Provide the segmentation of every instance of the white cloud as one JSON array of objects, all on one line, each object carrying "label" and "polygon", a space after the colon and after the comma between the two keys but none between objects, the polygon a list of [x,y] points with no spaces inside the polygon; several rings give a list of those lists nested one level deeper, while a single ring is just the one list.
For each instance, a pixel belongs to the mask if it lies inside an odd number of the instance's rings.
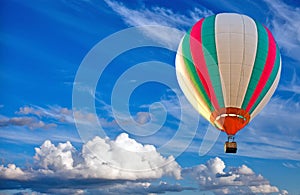
[{"label": "white cloud", "polygon": [[[117,137],[115,141],[105,140],[98,137],[87,143],[83,148],[82,154],[84,159],[85,165],[91,171],[87,172],[86,171],[84,176],[91,177],[108,177],[111,179],[126,179],[133,180],[147,178],[159,178],[165,175],[173,176],[178,179],[180,178],[180,167],[172,156],[165,158],[157,152],[154,146],[150,145],[143,145],[137,142],[133,139],[129,138],[127,134],[123,133]],[[99,169],[99,167],[103,167],[103,169]]]},{"label": "white cloud", "polygon": [[71,144],[70,142],[63,143],[59,143],[57,147],[48,140],[47,140],[39,147],[41,148],[35,148],[35,150],[36,154],[35,154],[34,158],[41,169],[57,171],[64,170],[69,170],[73,169],[73,165],[74,161],[72,155],[75,151],[75,149]]},{"label": "white cloud", "polygon": [[228,172],[224,172],[226,167],[224,162],[220,158],[216,157],[216,158],[210,160],[205,164],[201,164],[195,167],[184,169],[182,173],[184,178],[189,177],[196,181],[199,186],[200,190],[210,190],[217,194],[260,194],[258,193],[267,194],[277,192],[278,194],[279,190],[276,186],[270,185],[269,181],[264,178],[261,174],[256,174],[248,167],[246,165],[236,168],[231,167]]},{"label": "white cloud", "polygon": [[278,195],[288,195],[288,191],[286,190],[281,190],[281,193]]},{"label": "white cloud", "polygon": [[239,172],[244,175],[253,175],[254,173],[252,170],[245,165],[243,165],[239,168]]},{"label": "white cloud", "polygon": [[256,194],[266,194],[275,192],[279,192],[277,187],[273,186],[271,186],[268,184],[262,184],[264,185],[253,186],[249,186],[249,187],[251,191],[252,192]]},{"label": "white cloud", "polygon": [[276,40],[281,48],[283,49],[283,53],[290,57],[295,59],[300,60],[298,52],[300,49],[300,8],[287,4],[282,1],[278,0],[264,0],[267,4],[269,6],[270,10],[268,17],[268,25],[271,29],[274,35]]},{"label": "white cloud", "polygon": [[168,175],[180,180],[180,167],[172,156],[166,158],[160,155],[152,145],[143,145],[137,142],[133,139],[129,138],[127,134],[123,133],[118,136],[116,140],[104,139],[97,137],[83,145],[82,151],[80,153],[72,146],[70,142],[60,143],[56,146],[48,140],[43,143],[39,148],[35,148],[36,153],[34,157],[39,168],[38,171],[41,174],[52,174],[53,176],[62,175],[72,178],[79,176],[85,178],[112,179],[124,179],[128,180],[147,179],[161,178],[163,176]]},{"label": "white cloud", "polygon": [[23,172],[18,166],[17,168],[15,164],[8,164],[6,168],[4,165],[0,165],[0,178],[14,179],[17,178],[21,180],[22,180],[26,178],[26,176],[25,172]]},{"label": "white cloud", "polygon": [[[170,9],[165,8],[156,6],[148,9],[146,8],[140,8],[139,10],[135,10],[127,7],[122,3],[116,1],[108,0],[104,0],[115,12],[119,14],[126,23],[131,26],[156,25],[161,25],[175,28],[181,30],[189,28],[198,20],[203,17],[205,17],[213,14],[213,12],[207,9],[203,8],[194,8],[194,10],[190,11],[186,14],[175,13]],[[157,32],[156,29],[151,30],[149,27],[145,33],[147,36],[164,43],[170,46],[175,49],[176,49],[184,32],[180,33],[176,31],[172,32]]]}]

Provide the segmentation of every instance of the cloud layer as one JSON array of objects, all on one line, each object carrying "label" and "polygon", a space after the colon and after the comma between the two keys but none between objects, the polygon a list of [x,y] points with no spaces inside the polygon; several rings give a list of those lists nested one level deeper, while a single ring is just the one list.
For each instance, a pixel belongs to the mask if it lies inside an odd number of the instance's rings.
[{"label": "cloud layer", "polygon": [[[259,194],[280,193],[280,191],[276,186],[272,186],[262,175],[253,173],[255,172],[245,165],[236,168],[232,167],[225,171],[226,167],[225,163],[218,157],[211,159],[205,164],[201,164],[195,167],[182,169],[172,156],[164,157],[156,151],[155,147],[151,145],[143,145],[130,138],[124,133],[118,136],[115,140],[105,139],[97,137],[84,144],[80,153],[70,142],[60,143],[55,146],[50,140],[46,140],[40,147],[35,148],[35,164],[30,168],[22,170],[14,164],[0,165],[0,190],[9,189],[28,189],[42,193],[48,193],[71,194],[69,193],[90,194],[96,193],[105,194],[141,194],[173,192],[180,192],[184,190],[208,190],[218,194]],[[181,180],[195,182],[196,186],[184,186],[180,184]],[[175,185],[162,181],[166,177],[178,180]]]},{"label": "cloud layer", "polygon": [[[153,183],[149,183],[149,181],[167,176],[176,179],[181,179],[181,168],[172,156],[166,158],[159,154],[154,146],[150,145],[143,145],[128,137],[128,134],[122,133],[114,141],[107,138],[104,139],[97,137],[83,145],[80,152],[75,149],[70,142],[60,143],[56,146],[48,139],[39,147],[35,148],[35,163],[29,170],[23,170],[14,164],[0,165],[0,189],[21,189],[26,188],[43,193],[57,193],[62,194],[79,193],[83,192],[88,193],[116,194],[125,193],[136,194],[163,193],[167,191],[181,191],[194,188],[188,187],[183,187],[178,184],[169,184],[165,182]],[[87,188],[87,191],[81,190]]]}]

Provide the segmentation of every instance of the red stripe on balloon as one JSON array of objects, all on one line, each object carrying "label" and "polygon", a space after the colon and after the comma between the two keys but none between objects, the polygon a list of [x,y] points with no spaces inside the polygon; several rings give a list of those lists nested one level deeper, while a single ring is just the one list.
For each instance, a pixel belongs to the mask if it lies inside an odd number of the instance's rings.
[{"label": "red stripe on balloon", "polygon": [[203,54],[202,41],[201,32],[204,19],[202,19],[196,23],[191,30],[190,45],[191,54],[196,71],[201,82],[204,87],[206,93],[210,99],[211,102],[215,109],[219,109],[219,105],[213,88],[206,64],[205,58]]},{"label": "red stripe on balloon", "polygon": [[270,31],[266,28],[265,28],[267,32],[269,41],[269,44],[268,53],[264,69],[258,83],[254,92],[250,100],[248,106],[247,104],[246,111],[248,111],[249,112],[257,100],[259,96],[266,84],[270,76],[275,63],[276,53],[276,44],[274,39]]}]

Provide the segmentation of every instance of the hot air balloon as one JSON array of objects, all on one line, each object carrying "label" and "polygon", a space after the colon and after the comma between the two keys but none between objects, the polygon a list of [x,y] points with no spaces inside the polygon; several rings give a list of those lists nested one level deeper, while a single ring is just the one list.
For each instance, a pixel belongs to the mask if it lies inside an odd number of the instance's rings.
[{"label": "hot air balloon", "polygon": [[271,98],[279,82],[281,69],[281,59],[279,49],[269,29],[245,15],[230,13],[222,13],[199,20],[183,37],[179,45],[176,57],[176,74],[179,85],[187,99],[200,114],[214,126],[228,135],[228,139],[225,143],[224,149],[226,153],[236,153],[237,147],[234,137],[238,131],[242,129],[258,114]]}]

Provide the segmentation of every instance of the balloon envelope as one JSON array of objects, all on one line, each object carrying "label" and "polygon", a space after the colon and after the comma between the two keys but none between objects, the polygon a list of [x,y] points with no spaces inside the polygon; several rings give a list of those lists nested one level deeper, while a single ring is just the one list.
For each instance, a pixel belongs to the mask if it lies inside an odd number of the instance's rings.
[{"label": "balloon envelope", "polygon": [[196,110],[206,119],[217,128],[225,132],[229,135],[233,135],[245,126],[257,115],[270,99],[274,92],[279,82],[281,67],[281,59],[278,47],[269,29],[247,16],[238,14],[228,13],[222,13],[199,20],[185,35],[182,39],[179,46],[176,57],[176,69],[177,79],[182,90],[187,98]]}]

